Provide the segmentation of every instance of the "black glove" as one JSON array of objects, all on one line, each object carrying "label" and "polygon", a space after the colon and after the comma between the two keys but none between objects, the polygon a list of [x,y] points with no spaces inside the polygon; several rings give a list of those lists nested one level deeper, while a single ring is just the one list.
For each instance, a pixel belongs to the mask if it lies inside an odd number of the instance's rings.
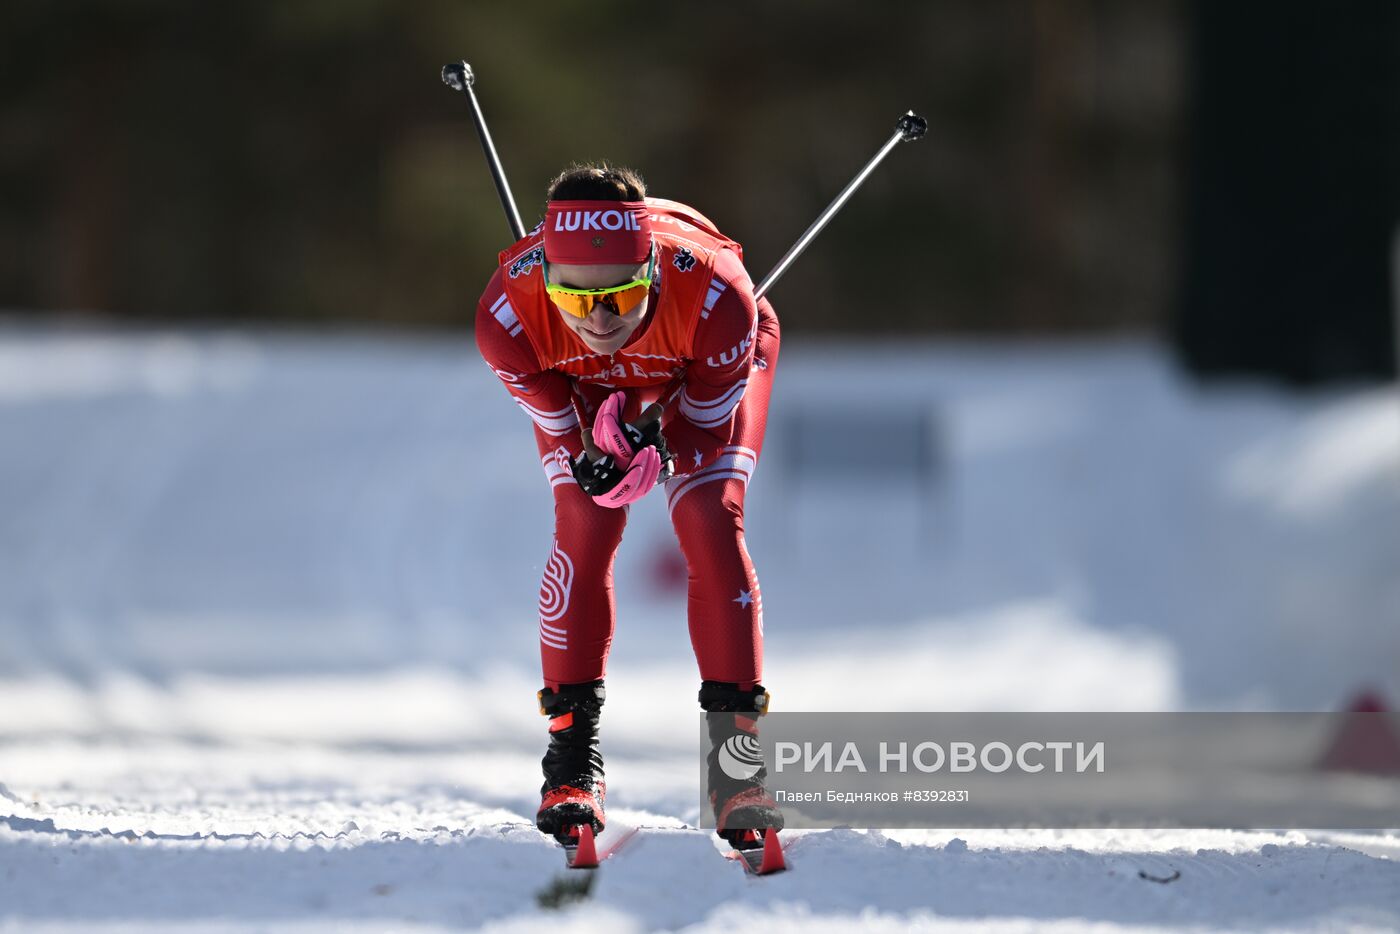
[{"label": "black glove", "polygon": [[660,418],[650,421],[643,429],[626,422],[622,427],[628,443],[634,454],[648,446],[655,446],[662,463],[662,474],[659,481],[663,482],[671,477],[673,473],[674,456],[667,445],[661,430]]},{"label": "black glove", "polygon": [[611,455],[603,455],[596,460],[591,460],[586,452],[582,452],[572,463],[573,476],[584,492],[591,496],[603,495],[613,490],[627,473],[618,466]]}]

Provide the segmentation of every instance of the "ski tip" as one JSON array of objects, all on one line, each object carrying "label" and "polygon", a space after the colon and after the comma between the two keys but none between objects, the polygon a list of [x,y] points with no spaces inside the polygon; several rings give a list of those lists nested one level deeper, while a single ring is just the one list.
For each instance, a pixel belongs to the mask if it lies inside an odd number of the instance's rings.
[{"label": "ski tip", "polygon": [[760,876],[785,870],[786,866],[783,850],[776,830],[769,828],[764,831],[763,853],[762,860],[757,871]]},{"label": "ski tip", "polygon": [[578,824],[578,832],[577,844],[570,864],[571,868],[596,868],[599,862],[596,849],[596,844],[594,832],[590,824]]}]

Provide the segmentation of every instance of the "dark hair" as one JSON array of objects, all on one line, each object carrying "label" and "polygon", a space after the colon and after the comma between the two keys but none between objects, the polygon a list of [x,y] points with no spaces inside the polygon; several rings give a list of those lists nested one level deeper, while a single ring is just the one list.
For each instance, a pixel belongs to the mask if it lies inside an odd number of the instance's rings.
[{"label": "dark hair", "polygon": [[600,162],[596,163],[574,163],[553,179],[548,187],[547,200],[573,200],[640,201],[646,197],[646,185],[640,175],[630,168]]}]

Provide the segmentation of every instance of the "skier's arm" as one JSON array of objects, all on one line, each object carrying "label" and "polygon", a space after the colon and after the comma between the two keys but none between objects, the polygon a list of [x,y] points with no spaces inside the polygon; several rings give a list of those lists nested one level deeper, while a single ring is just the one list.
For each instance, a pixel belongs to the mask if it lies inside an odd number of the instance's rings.
[{"label": "skier's arm", "polygon": [[584,449],[570,378],[557,371],[540,369],[532,345],[507,305],[501,302],[503,295],[497,271],[478,304],[475,325],[476,342],[482,356],[516,403],[531,418],[543,465],[552,485],[574,481],[566,466],[562,471],[557,465],[561,447],[564,452],[563,461],[566,465]]},{"label": "skier's arm", "polygon": [[697,324],[693,347],[693,359],[685,371],[681,388],[667,401],[663,423],[665,436],[676,459],[676,473],[689,473],[712,462],[733,437],[735,414],[744,395],[754,357],[758,314],[751,281],[737,256],[725,251],[717,264],[714,282],[724,287],[719,297]]}]

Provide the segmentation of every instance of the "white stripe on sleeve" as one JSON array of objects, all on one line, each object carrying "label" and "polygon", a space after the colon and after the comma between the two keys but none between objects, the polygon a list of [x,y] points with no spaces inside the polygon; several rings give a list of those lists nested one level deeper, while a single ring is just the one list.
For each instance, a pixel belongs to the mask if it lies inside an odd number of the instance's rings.
[{"label": "white stripe on sleeve", "polygon": [[578,416],[572,404],[553,412],[546,412],[529,405],[517,397],[513,397],[517,405],[521,407],[542,430],[551,435],[560,436],[579,425]]},{"label": "white stripe on sleeve", "polygon": [[703,402],[697,402],[686,389],[682,391],[679,407],[680,412],[693,424],[698,427],[707,428],[718,426],[729,420],[734,410],[742,400],[746,390],[747,380],[739,380],[725,394],[714,400]]}]

